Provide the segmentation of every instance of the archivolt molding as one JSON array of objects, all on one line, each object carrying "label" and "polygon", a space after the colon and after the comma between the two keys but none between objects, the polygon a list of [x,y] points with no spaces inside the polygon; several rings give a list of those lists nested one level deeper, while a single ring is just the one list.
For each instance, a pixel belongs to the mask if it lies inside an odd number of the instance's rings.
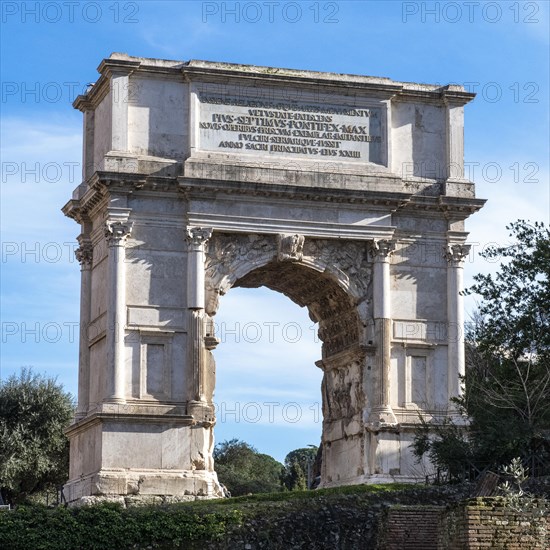
[{"label": "archivolt molding", "polygon": [[213,316],[218,308],[220,295],[224,295],[238,280],[254,270],[264,266],[271,262],[290,262],[299,263],[321,273],[328,273],[338,284],[357,303],[365,301],[369,298],[372,275],[372,265],[368,255],[367,243],[363,242],[305,238],[301,235],[287,234],[274,235],[214,233],[208,242],[206,254],[206,312]]},{"label": "archivolt molding", "polygon": [[210,315],[214,315],[217,311],[219,304],[219,297],[225,294],[238,279],[254,269],[266,264],[277,256],[277,243],[275,237],[255,234],[245,235],[226,234],[214,233],[208,242],[206,253],[205,275],[206,299],[206,312]]},{"label": "archivolt molding", "polygon": [[[264,285],[287,296],[301,306],[306,306],[313,321],[318,323],[318,334],[323,343],[323,358],[330,358],[364,340],[366,327],[370,319],[371,263],[366,242],[306,238],[298,234],[279,234],[271,235],[215,233],[207,243],[205,266],[206,313],[211,316],[215,315],[219,304],[219,297],[236,284],[245,287],[258,287]],[[321,276],[312,276],[315,271]]]}]

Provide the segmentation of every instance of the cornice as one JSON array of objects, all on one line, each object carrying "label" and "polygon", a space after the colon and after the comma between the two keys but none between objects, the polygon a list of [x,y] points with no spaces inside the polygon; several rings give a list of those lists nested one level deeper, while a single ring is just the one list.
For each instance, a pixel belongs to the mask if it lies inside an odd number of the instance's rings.
[{"label": "cornice", "polygon": [[243,182],[226,182],[222,181],[193,179],[182,176],[178,178],[181,191],[189,198],[215,198],[218,194],[255,196],[319,202],[346,203],[364,204],[383,210],[410,212],[415,212],[440,216],[442,211],[446,217],[465,218],[477,211],[485,204],[486,200],[482,199],[440,196],[427,196],[398,192],[382,192],[359,190],[325,188]]},{"label": "cornice", "polygon": [[[138,410],[144,408],[140,403],[129,403],[118,406],[114,404],[112,408],[117,409],[117,412],[95,412],[78,421],[66,428],[64,432],[68,437],[72,437],[90,428],[95,425],[104,424],[108,422],[127,423],[142,423],[182,425],[186,426],[193,424],[193,416],[186,414],[173,414],[164,412],[165,407],[159,407],[159,413],[155,414],[137,413],[133,412],[134,409]],[[109,408],[109,404],[105,404],[101,406],[104,410]],[[175,409],[185,410],[181,407],[172,407],[173,411]]]},{"label": "cornice", "polygon": [[77,96],[72,105],[74,108],[84,112],[88,110],[94,110],[109,92],[110,88],[110,80],[107,76],[103,75],[93,84],[92,83],[85,94]]},{"label": "cornice", "polygon": [[137,58],[123,58],[110,56],[112,57],[103,59],[97,69],[100,74],[104,74],[108,76],[112,74],[120,73],[125,74],[129,74],[141,66],[142,62]]},{"label": "cornice", "polygon": [[74,108],[82,112],[93,110],[95,107],[94,103],[90,99],[90,95],[89,97],[88,93],[83,95],[78,95],[75,99],[72,104],[73,108]]},{"label": "cornice", "polygon": [[417,87],[414,83],[408,88],[403,88],[401,92],[394,97],[392,101],[399,102],[411,102],[420,100],[424,103],[435,103],[454,106],[459,105],[464,105],[476,97],[476,93],[466,92],[461,86],[453,85],[447,85],[432,89],[427,89],[421,85]]},{"label": "cornice", "polygon": [[[443,195],[439,197],[440,209],[446,213],[449,217],[459,215],[458,218],[464,218],[478,211],[483,207],[487,200],[486,199],[470,198],[455,197]],[[467,214],[464,216],[459,214]]]},{"label": "cornice", "polygon": [[481,208],[487,200],[474,198],[452,197],[441,195],[433,196],[415,195],[410,193],[336,188],[308,187],[292,185],[229,181],[192,178],[181,176],[174,178],[112,172],[96,172],[87,182],[88,186],[86,192],[78,199],[70,199],[62,209],[63,213],[80,223],[109,194],[129,194],[137,191],[177,193],[184,199],[214,200],[220,195],[244,196],[324,203],[368,205],[371,209],[394,212],[399,211],[426,216],[444,216],[448,219],[464,219]]},{"label": "cornice", "polygon": [[74,108],[83,112],[88,110],[95,109],[109,91],[111,78],[117,75],[131,74],[140,67],[141,62],[133,59],[118,59],[111,57],[102,60],[97,69],[100,74],[99,78],[89,89],[85,94],[77,96],[72,105]]},{"label": "cornice", "polygon": [[406,100],[419,99],[440,102],[450,102],[465,104],[473,99],[476,94],[465,91],[463,87],[455,84],[437,85],[395,81],[386,77],[377,77],[358,75],[280,68],[267,67],[196,60],[191,60],[180,69],[189,80],[196,80],[200,77],[253,80],[271,85],[278,83],[285,85],[292,84],[352,89],[383,96]]},{"label": "cornice", "polygon": [[190,82],[217,82],[222,78],[225,84],[238,83],[252,83],[252,85],[262,85],[272,87],[276,86],[285,87],[292,86],[318,90],[321,89],[334,92],[339,90],[343,91],[352,90],[357,93],[387,100],[402,91],[402,86],[393,83],[388,79],[383,79],[379,82],[367,80],[348,80],[336,79],[337,75],[332,74],[333,78],[323,78],[321,73],[314,73],[310,75],[307,71],[296,71],[297,75],[277,71],[277,69],[272,69],[273,72],[253,72],[213,67],[187,65],[181,69],[185,79]]},{"label": "cornice", "polygon": [[73,219],[79,223],[81,223],[80,208],[80,200],[74,199],[70,199],[61,209],[64,215],[68,217]]},{"label": "cornice", "polygon": [[222,82],[226,84],[244,82],[271,86],[295,86],[344,92],[352,90],[354,94],[368,95],[384,99],[392,98],[398,101],[420,100],[424,102],[451,105],[464,105],[476,96],[472,93],[466,92],[462,86],[451,84],[444,86],[438,85],[395,81],[390,78],[270,67],[198,60],[182,61],[135,57],[125,54],[115,53],[100,63],[98,70],[101,76],[86,94],[77,97],[72,106],[80,110],[95,108],[109,88],[110,77],[119,74],[129,74],[157,75],[187,81]]},{"label": "cornice", "polygon": [[179,188],[177,180],[173,178],[154,176],[148,176],[144,174],[136,174],[113,172],[96,172],[87,182],[87,189],[79,199],[71,199],[63,206],[62,211],[65,215],[81,223],[90,212],[110,194],[128,194],[138,191],[156,191],[177,193]]}]

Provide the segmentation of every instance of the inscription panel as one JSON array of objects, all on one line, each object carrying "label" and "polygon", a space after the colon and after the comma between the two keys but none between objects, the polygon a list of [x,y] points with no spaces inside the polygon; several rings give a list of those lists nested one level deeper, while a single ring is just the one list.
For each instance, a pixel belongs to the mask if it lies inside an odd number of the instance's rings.
[{"label": "inscription panel", "polygon": [[385,155],[385,109],[380,106],[358,105],[348,99],[348,104],[324,103],[319,101],[275,99],[268,100],[199,91],[197,95],[199,105],[198,128],[198,146],[200,150],[256,156],[283,156],[287,159],[307,159],[319,161],[330,161],[383,164]]}]

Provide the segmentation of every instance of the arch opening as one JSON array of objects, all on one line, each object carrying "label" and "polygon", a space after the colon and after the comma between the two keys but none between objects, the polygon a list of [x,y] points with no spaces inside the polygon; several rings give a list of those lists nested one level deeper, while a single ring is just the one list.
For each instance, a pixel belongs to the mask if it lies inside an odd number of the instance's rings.
[{"label": "arch opening", "polygon": [[267,288],[233,287],[221,301],[216,320],[217,333],[221,342],[214,352],[216,363],[216,387],[213,398],[216,414],[215,436],[217,442],[236,438],[252,444],[261,452],[267,453],[282,463],[287,453],[295,449],[320,444],[323,417],[321,388],[323,373],[314,363],[320,358],[321,343],[317,336],[317,325],[312,322],[307,311],[282,294]]},{"label": "arch opening", "polygon": [[[306,308],[312,321],[318,324],[318,336],[322,344],[321,358],[314,363],[322,370],[321,396],[322,430],[321,441],[322,451],[321,486],[331,486],[343,483],[354,483],[366,473],[366,459],[364,421],[370,390],[366,379],[367,347],[364,343],[372,339],[371,306],[371,263],[365,243],[303,238],[297,235],[286,236],[240,235],[215,233],[209,243],[206,268],[206,312],[211,320],[217,311],[220,297],[233,288],[267,288],[285,296],[298,305]],[[286,249],[282,245],[287,238],[299,247]]]},{"label": "arch opening", "polygon": [[263,286],[285,295],[302,307],[307,307],[311,319],[319,324],[319,337],[323,343],[322,358],[326,359],[373,338],[367,333],[371,324],[372,264],[369,259],[365,243],[305,238],[299,235],[242,235],[215,233],[209,241],[206,266],[206,312],[211,318],[215,315],[219,305],[219,298],[232,287],[257,288]]},{"label": "arch opening", "polygon": [[326,358],[336,354],[357,343],[359,339],[360,322],[353,299],[327,274],[319,272],[295,262],[282,262],[272,261],[267,264],[251,271],[236,281],[233,287],[256,288],[264,286],[286,296],[301,307],[307,307],[311,321],[319,324],[318,336],[323,343],[322,348],[322,357]]}]

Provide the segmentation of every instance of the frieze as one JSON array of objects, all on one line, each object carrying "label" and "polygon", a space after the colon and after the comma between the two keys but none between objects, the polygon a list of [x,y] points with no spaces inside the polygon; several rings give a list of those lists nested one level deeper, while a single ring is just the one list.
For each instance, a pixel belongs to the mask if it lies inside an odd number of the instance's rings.
[{"label": "frieze", "polygon": [[364,406],[364,395],[362,389],[361,362],[357,361],[353,361],[344,369],[337,369],[325,371],[322,383],[323,405],[323,418],[324,422],[328,422],[345,419],[350,419],[356,415],[360,414]]}]

